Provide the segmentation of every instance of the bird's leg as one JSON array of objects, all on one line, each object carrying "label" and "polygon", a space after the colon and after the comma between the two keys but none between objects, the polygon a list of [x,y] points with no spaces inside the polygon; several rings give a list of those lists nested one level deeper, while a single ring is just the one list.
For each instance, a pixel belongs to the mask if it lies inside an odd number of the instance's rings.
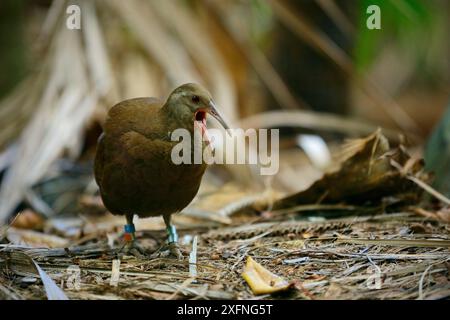
[{"label": "bird's leg", "polygon": [[133,215],[126,215],[127,224],[124,227],[124,239],[126,243],[134,242],[136,240],[135,233],[135,227],[133,221]]},{"label": "bird's leg", "polygon": [[169,249],[170,253],[178,259],[182,259],[183,257],[179,248],[178,243],[178,235],[175,227],[171,222],[171,215],[169,214],[163,216],[166,227],[166,229],[168,236],[168,241]]},{"label": "bird's leg", "polygon": [[133,216],[132,214],[130,215],[126,215],[127,224],[124,227],[124,233],[123,237],[125,243],[121,250],[122,252],[122,250],[135,256],[140,258],[145,257],[145,250],[140,247],[137,243],[136,240],[135,231],[135,227],[133,221]]}]

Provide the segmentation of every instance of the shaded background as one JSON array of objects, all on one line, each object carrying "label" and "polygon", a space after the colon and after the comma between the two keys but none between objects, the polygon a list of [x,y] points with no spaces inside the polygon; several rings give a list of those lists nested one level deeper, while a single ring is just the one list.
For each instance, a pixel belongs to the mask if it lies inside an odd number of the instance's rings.
[{"label": "shaded background", "polygon": [[[293,1],[181,1],[29,1],[3,0],[0,4],[0,166],[2,181],[0,193],[0,220],[5,222],[11,214],[29,207],[46,215],[80,212],[80,194],[96,192],[91,166],[97,138],[108,109],[120,100],[140,96],[166,97],[173,88],[185,82],[199,82],[207,86],[233,127],[280,127],[282,136],[280,173],[270,179],[263,179],[244,166],[213,167],[211,175],[221,183],[234,181],[250,188],[273,187],[284,192],[295,191],[308,185],[323,172],[322,168],[307,158],[298,146],[298,134],[313,133],[323,137],[331,150],[345,138],[367,135],[380,126],[393,143],[405,142],[420,156],[425,142],[445,111],[450,91],[449,3],[445,1],[396,0],[386,1],[349,1],[315,0]],[[441,176],[448,171],[449,147],[438,135],[430,153],[439,155]],[[66,7],[75,3],[81,7],[81,30],[66,29]],[[381,9],[381,30],[366,29],[366,7],[377,3]]]}]

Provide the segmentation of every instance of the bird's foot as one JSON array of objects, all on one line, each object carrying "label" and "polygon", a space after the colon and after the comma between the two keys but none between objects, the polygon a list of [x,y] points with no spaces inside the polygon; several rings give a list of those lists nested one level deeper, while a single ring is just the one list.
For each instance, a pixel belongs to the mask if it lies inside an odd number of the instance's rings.
[{"label": "bird's foot", "polygon": [[131,255],[139,259],[143,259],[148,257],[146,250],[139,245],[135,240],[131,240],[133,241],[126,241],[124,245],[120,248],[119,253],[119,255],[123,254],[127,255]]},{"label": "bird's foot", "polygon": [[179,260],[181,260],[183,259],[183,255],[182,254],[179,246],[177,242],[171,242],[173,243],[169,243],[169,256],[171,256]]},{"label": "bird's foot", "polygon": [[172,258],[176,259],[181,260],[183,259],[183,255],[177,242],[172,242],[170,243],[165,245],[161,247],[161,248],[151,255],[151,258]]}]

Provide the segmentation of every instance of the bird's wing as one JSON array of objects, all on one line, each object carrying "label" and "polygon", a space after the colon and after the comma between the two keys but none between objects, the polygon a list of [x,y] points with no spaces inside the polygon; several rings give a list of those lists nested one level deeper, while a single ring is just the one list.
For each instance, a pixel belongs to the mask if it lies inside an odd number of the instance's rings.
[{"label": "bird's wing", "polygon": [[95,158],[94,167],[94,171],[95,179],[98,185],[101,186],[102,184],[102,178],[104,169],[105,151],[104,133],[102,133],[98,139],[97,145],[97,149]]},{"label": "bird's wing", "polygon": [[126,151],[127,155],[136,160],[152,161],[159,160],[167,159],[170,155],[172,149],[176,142],[169,141],[164,139],[151,139],[136,131],[130,131],[120,136],[120,143],[124,150]]},{"label": "bird's wing", "polygon": [[177,142],[168,141],[159,139],[151,139],[136,131],[129,131],[121,136],[119,142],[121,147],[116,149],[116,156],[119,161],[114,161],[116,165],[120,163],[121,168],[127,167],[127,177],[122,178],[126,180],[133,179],[139,179],[145,181],[150,184],[155,183],[162,183],[162,179],[167,183],[175,181],[180,177],[180,168],[174,165],[171,159],[172,148]]}]

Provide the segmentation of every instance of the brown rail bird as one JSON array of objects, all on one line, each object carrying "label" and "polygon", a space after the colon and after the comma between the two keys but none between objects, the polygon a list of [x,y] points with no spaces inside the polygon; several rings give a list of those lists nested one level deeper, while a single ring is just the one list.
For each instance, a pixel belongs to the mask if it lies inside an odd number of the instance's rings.
[{"label": "brown rail bird", "polygon": [[197,193],[206,167],[206,163],[194,164],[175,164],[171,157],[173,147],[180,142],[171,140],[171,132],[177,129],[186,129],[194,137],[194,127],[201,129],[201,135],[206,134],[206,118],[207,112],[216,118],[225,129],[229,128],[217,110],[210,94],[198,84],[185,84],[173,90],[165,103],[155,98],[136,98],[123,101],[110,108],[104,127],[104,131],[99,139],[94,168],[96,181],[99,186],[102,199],[107,209],[113,214],[126,216],[125,236],[127,252],[142,251],[135,241],[134,215],[140,217],[163,216],[166,227],[170,252],[179,258],[182,256],[177,243],[178,236],[175,228],[171,223],[171,215],[180,211],[188,205]]}]

